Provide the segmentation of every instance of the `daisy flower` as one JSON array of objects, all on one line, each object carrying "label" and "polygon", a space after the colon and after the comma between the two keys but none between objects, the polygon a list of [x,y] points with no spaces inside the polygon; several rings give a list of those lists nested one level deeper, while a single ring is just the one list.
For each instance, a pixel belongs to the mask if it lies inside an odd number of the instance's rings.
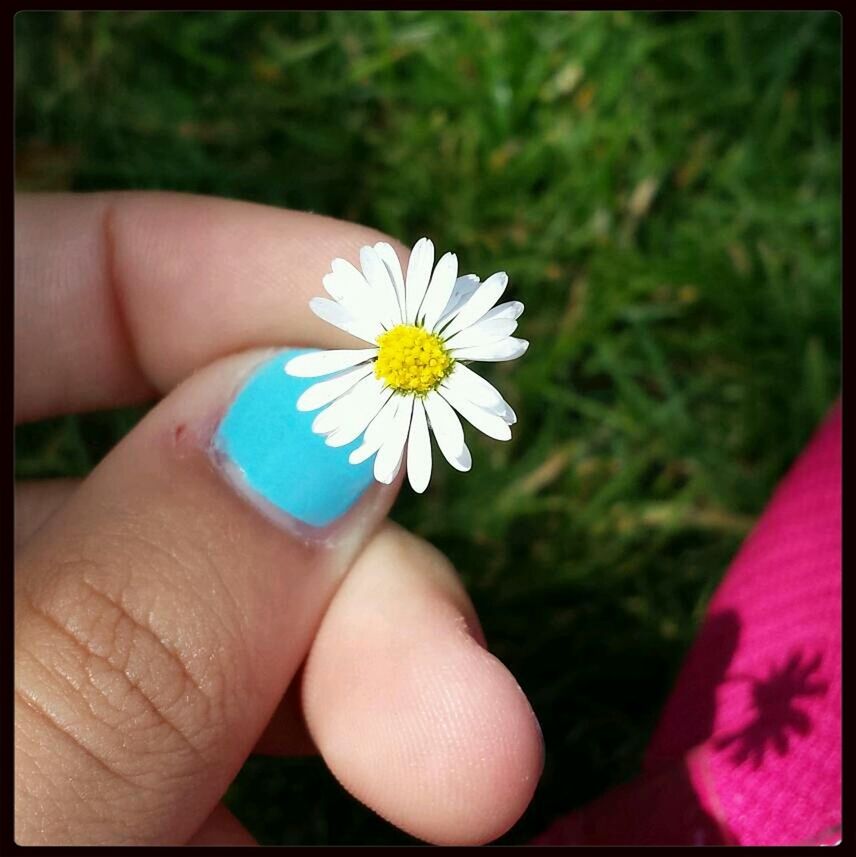
[{"label": "daisy flower", "polygon": [[298,356],[286,363],[285,372],[296,377],[332,376],[308,388],[296,402],[300,411],[321,410],[313,421],[312,431],[325,436],[328,446],[347,446],[362,436],[362,443],[350,453],[349,461],[355,465],[375,455],[373,475],[381,483],[392,483],[405,459],[410,485],[420,494],[428,485],[432,467],[430,428],[445,459],[459,471],[469,471],[472,462],[458,414],[491,438],[508,441],[517,416],[495,387],[467,367],[469,362],[514,360],[525,352],[529,342],[512,336],[524,307],[518,300],[496,305],[508,283],[506,272],[495,273],[482,283],[474,274],[459,276],[457,255],[448,252],[434,265],[434,244],[424,237],[414,245],[405,276],[393,248],[384,241],[360,250],[361,271],[343,259],[335,258],[322,284],[332,299],[312,298],[310,308],[319,318],[367,342],[366,348],[318,351]]}]

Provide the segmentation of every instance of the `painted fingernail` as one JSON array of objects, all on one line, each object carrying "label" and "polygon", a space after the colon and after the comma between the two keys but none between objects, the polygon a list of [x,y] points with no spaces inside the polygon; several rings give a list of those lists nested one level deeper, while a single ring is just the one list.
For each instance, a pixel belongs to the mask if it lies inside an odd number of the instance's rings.
[{"label": "painted fingernail", "polygon": [[311,425],[318,412],[301,412],[296,409],[297,398],[318,379],[292,377],[285,373],[284,366],[292,357],[311,349],[295,349],[281,352],[260,366],[239,391],[215,433],[212,445],[216,460],[249,499],[258,499],[312,527],[325,527],[345,514],[373,482],[373,460],[354,465],[348,461],[349,453],[359,445],[359,439],[348,446],[334,448],[326,445],[324,437],[312,432]]}]

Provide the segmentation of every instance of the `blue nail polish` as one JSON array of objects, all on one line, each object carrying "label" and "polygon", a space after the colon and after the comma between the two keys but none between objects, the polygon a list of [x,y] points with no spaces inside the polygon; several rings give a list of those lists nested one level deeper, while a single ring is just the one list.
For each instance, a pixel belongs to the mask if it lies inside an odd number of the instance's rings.
[{"label": "blue nail polish", "polygon": [[244,487],[296,519],[315,527],[324,527],[343,515],[373,482],[373,459],[354,466],[348,460],[349,453],[360,444],[360,438],[347,446],[335,448],[326,445],[323,437],[312,432],[311,425],[318,412],[299,412],[296,407],[297,398],[308,388],[324,378],[297,378],[285,374],[284,365],[293,357],[310,349],[296,349],[282,352],[258,368],[238,393],[217,430],[213,443],[215,451],[234,475],[236,469]]}]

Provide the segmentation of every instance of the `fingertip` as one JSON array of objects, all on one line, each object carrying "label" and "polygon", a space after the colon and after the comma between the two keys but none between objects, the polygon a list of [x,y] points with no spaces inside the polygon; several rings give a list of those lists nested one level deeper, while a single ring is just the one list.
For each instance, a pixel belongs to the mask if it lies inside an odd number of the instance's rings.
[{"label": "fingertip", "polygon": [[477,619],[448,562],[430,546],[396,528],[387,528],[358,559],[326,616],[307,663],[303,687],[304,710],[311,734],[331,770],[347,790],[389,821],[413,835],[434,844],[480,845],[498,838],[514,824],[529,804],[543,767],[543,742],[537,720],[522,690],[506,667],[483,647]]}]

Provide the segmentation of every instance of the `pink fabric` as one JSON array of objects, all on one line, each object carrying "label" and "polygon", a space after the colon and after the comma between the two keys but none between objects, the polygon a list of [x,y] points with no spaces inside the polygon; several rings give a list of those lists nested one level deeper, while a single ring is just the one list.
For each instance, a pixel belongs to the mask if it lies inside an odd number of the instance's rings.
[{"label": "pink fabric", "polygon": [[841,407],[839,402],[775,493],[759,522],[738,553],[710,604],[703,627],[689,653],[647,752],[642,776],[554,824],[535,844],[726,844],[754,845],[829,844],[839,840],[841,805]]}]

